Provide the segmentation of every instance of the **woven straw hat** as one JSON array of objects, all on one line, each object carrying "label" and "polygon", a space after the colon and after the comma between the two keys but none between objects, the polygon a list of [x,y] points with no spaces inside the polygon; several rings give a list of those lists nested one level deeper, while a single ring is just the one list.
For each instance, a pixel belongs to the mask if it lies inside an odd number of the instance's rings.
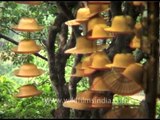
[{"label": "woven straw hat", "polygon": [[41,69],[38,69],[37,66],[31,63],[26,63],[24,64],[20,67],[21,68],[14,71],[14,75],[18,76],[19,77],[34,77],[39,76],[43,73],[45,72]]},{"label": "woven straw hat", "polygon": [[108,87],[104,82],[103,78],[100,76],[96,76],[98,77],[95,77],[91,86],[91,90],[94,91],[110,91]]},{"label": "woven straw hat", "polygon": [[139,106],[127,106],[123,105],[121,106],[114,106],[113,109],[106,113],[103,117],[105,119],[132,119],[139,118],[143,118],[143,114],[140,110]]},{"label": "woven straw hat", "polygon": [[107,27],[109,27],[105,24],[99,24],[95,25],[92,31],[92,35],[87,37],[88,39],[93,40],[102,39],[113,38],[114,36],[109,32],[107,32],[103,29]]},{"label": "woven straw hat", "polygon": [[18,24],[19,25],[12,26],[12,28],[18,31],[31,32],[39,31],[43,29],[44,27],[43,26],[39,26],[37,23],[37,21],[33,18],[21,18]]},{"label": "woven straw hat", "polygon": [[104,81],[104,82],[113,93],[121,95],[132,95],[141,91],[142,89],[142,87],[134,81],[133,80],[129,80],[121,74],[116,72],[112,72],[114,71],[105,73],[103,77]]},{"label": "woven straw hat", "polygon": [[111,62],[109,58],[106,54],[106,53],[102,51],[98,51],[98,52],[93,53],[92,58],[93,59],[92,62],[91,66],[88,66],[93,69],[100,70],[109,69],[104,65],[108,64],[112,63]]},{"label": "woven straw hat", "polygon": [[92,101],[91,103],[91,101],[93,96],[93,92],[89,90],[86,91],[82,92],[80,92],[78,93],[75,100],[69,100],[64,102],[63,105],[64,107],[80,110],[90,110],[91,108]]},{"label": "woven straw hat", "polygon": [[85,38],[87,37],[82,36],[80,37],[78,37],[76,41],[76,46],[73,48],[71,48],[65,51],[65,53],[80,54],[84,54],[93,53],[95,51],[102,50],[107,47],[105,46],[107,45],[97,45],[96,42],[92,41],[90,41],[87,39]]},{"label": "woven straw hat", "polygon": [[129,65],[133,63],[135,63],[135,61],[134,56],[130,53],[119,53],[115,55],[113,61],[113,63],[111,64],[107,64],[106,67],[110,67],[113,68],[111,67],[120,68],[127,68],[128,66]]},{"label": "woven straw hat", "polygon": [[40,51],[41,50],[41,46],[37,45],[35,41],[33,40],[21,40],[18,45],[18,47],[13,48],[12,51],[16,53],[20,53],[27,54],[36,53]]},{"label": "woven straw hat", "polygon": [[35,5],[39,5],[43,2],[41,1],[15,1],[16,3],[23,4]]},{"label": "woven straw hat", "polygon": [[84,71],[85,76],[86,75],[90,75],[96,71],[96,70],[89,67],[90,66],[92,62],[91,57],[93,56],[89,55],[91,56],[87,56],[82,59],[82,65],[81,69],[85,70]]},{"label": "woven straw hat", "polygon": [[132,33],[133,31],[132,27],[133,25],[133,20],[131,16],[126,16],[118,15],[120,16],[116,16],[113,18],[111,27],[108,27],[104,29],[104,30],[108,32],[119,33]]},{"label": "woven straw hat", "polygon": [[130,43],[129,46],[132,48],[140,48],[141,46],[141,39],[139,37],[135,36],[134,37]]},{"label": "woven straw hat", "polygon": [[42,91],[37,90],[36,86],[32,85],[25,85],[19,88],[19,93],[14,96],[20,98],[25,98],[30,97],[37,96],[43,93],[42,92]]}]

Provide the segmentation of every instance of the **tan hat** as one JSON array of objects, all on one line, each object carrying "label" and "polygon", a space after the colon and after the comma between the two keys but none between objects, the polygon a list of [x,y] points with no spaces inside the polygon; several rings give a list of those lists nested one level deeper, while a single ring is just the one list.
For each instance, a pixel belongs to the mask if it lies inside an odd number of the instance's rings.
[{"label": "tan hat", "polygon": [[92,17],[94,18],[88,20],[87,26],[87,30],[89,33],[92,29],[93,31],[94,26],[100,24],[106,24],[105,20],[103,20],[105,19],[99,16],[96,17]]},{"label": "tan hat", "polygon": [[106,53],[102,51],[98,51],[98,52],[93,53],[92,58],[93,59],[92,62],[91,66],[88,67],[98,70],[101,70],[108,69],[105,65],[112,63],[111,62],[109,58]]},{"label": "tan hat", "polygon": [[20,98],[25,98],[30,97],[37,96],[43,93],[42,92],[42,91],[37,90],[36,86],[32,85],[28,84],[30,85],[24,85],[19,88],[19,93],[14,96]]},{"label": "tan hat", "polygon": [[136,48],[134,49],[139,48],[141,47],[141,39],[135,35],[133,39],[131,41],[129,45],[131,48]]},{"label": "tan hat", "polygon": [[37,23],[37,21],[33,18],[21,18],[18,24],[19,25],[12,26],[12,28],[18,31],[31,32],[39,31],[43,29],[44,27],[43,26],[39,26]]},{"label": "tan hat", "polygon": [[31,63],[27,63],[23,64],[20,68],[20,69],[14,71],[14,74],[19,77],[34,77],[39,76],[43,73],[45,72],[41,69],[38,69],[37,66]]},{"label": "tan hat", "polygon": [[142,65],[138,63],[135,63],[130,65],[123,71],[122,75],[123,75],[129,80],[134,81],[141,85],[142,83],[141,82],[143,78],[143,66]]},{"label": "tan hat", "polygon": [[16,3],[23,4],[35,5],[39,5],[43,2],[41,1],[15,1]]},{"label": "tan hat", "polygon": [[133,27],[132,29],[133,24],[133,20],[131,16],[127,16],[119,15],[120,16],[116,16],[113,18],[111,27],[108,27],[104,29],[104,30],[108,32],[119,33],[132,33],[133,31]]},{"label": "tan hat", "polygon": [[107,32],[103,29],[107,27],[109,27],[105,24],[99,24],[95,25],[92,31],[92,35],[87,37],[89,39],[93,40],[102,39],[113,38],[114,37],[113,34],[109,33],[111,32]]},{"label": "tan hat", "polygon": [[144,6],[145,5],[145,1],[134,1],[131,3],[135,6]]},{"label": "tan hat", "polygon": [[81,69],[84,70],[84,74],[86,75],[90,75],[96,71],[96,70],[89,67],[90,66],[92,62],[91,57],[93,56],[89,55],[91,56],[87,56],[82,59],[82,65]]},{"label": "tan hat", "polygon": [[113,63],[111,64],[107,64],[106,67],[110,67],[113,68],[111,67],[118,68],[127,68],[128,66],[129,65],[133,63],[137,63],[136,62],[133,55],[130,53],[119,53],[114,56]]},{"label": "tan hat", "polygon": [[121,95],[132,95],[141,91],[142,89],[142,87],[134,81],[133,80],[129,80],[121,74],[117,72],[112,72],[114,71],[105,73],[103,77],[104,81],[104,82],[113,93]]},{"label": "tan hat", "polygon": [[134,106],[136,107],[132,106],[128,106],[124,105],[119,106],[121,105],[117,106],[115,106],[108,112],[102,117],[105,119],[132,119],[139,118],[143,118],[143,114],[140,110],[139,106]]},{"label": "tan hat", "polygon": [[76,41],[76,46],[73,48],[71,48],[65,51],[65,53],[80,54],[85,54],[92,53],[96,51],[105,49],[107,46],[108,45],[97,45],[96,42],[92,41],[90,41],[84,36],[80,36],[82,37],[78,37]]},{"label": "tan hat", "polygon": [[73,77],[85,77],[87,75],[84,74],[84,70],[82,68],[81,70],[82,64],[81,62],[77,64],[75,68],[76,68],[76,73],[71,75]]},{"label": "tan hat", "polygon": [[110,91],[107,85],[105,84],[103,79],[102,76],[96,76],[94,79],[90,89],[93,91]]},{"label": "tan hat", "polygon": [[85,90],[87,91],[80,92],[78,93],[75,100],[69,100],[64,102],[63,105],[64,107],[80,110],[90,110],[91,108],[92,101],[90,100],[92,100],[93,92],[89,90]]},{"label": "tan hat", "polygon": [[41,46],[37,45],[35,41],[33,40],[28,39],[30,40],[28,40],[24,39],[26,40],[21,40],[18,45],[18,47],[12,48],[12,51],[16,53],[21,53],[25,54],[36,53],[40,51],[41,50]]}]

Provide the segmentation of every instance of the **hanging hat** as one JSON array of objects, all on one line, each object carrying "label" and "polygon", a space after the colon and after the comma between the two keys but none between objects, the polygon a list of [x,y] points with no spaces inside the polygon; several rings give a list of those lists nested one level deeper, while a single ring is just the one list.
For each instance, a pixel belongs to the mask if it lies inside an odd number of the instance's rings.
[{"label": "hanging hat", "polygon": [[14,74],[19,77],[34,77],[39,76],[43,73],[45,72],[41,69],[38,69],[37,66],[31,63],[27,63],[23,64],[20,68],[20,69],[14,71]]},{"label": "hanging hat", "polygon": [[106,24],[105,20],[101,17],[100,16],[96,16],[98,17],[95,17],[91,19],[90,18],[87,24],[87,30],[89,33],[92,29],[93,31],[94,26],[100,24]]},{"label": "hanging hat", "polygon": [[133,31],[133,27],[132,29],[133,24],[133,20],[131,16],[126,16],[118,15],[120,16],[116,16],[113,18],[111,27],[108,27],[104,29],[104,30],[108,32],[119,33],[132,33]]},{"label": "hanging hat", "polygon": [[96,76],[98,77],[95,77],[91,86],[91,90],[94,91],[110,91],[108,87],[104,82],[103,78],[100,76]]},{"label": "hanging hat", "polygon": [[71,75],[73,77],[85,77],[86,75],[85,76],[84,71],[85,70],[81,69],[82,65],[82,63],[78,63],[75,68],[76,68],[76,73]]},{"label": "hanging hat", "polygon": [[44,27],[43,26],[39,26],[37,23],[37,21],[33,18],[21,18],[18,24],[19,25],[12,26],[12,28],[18,31],[31,32],[39,31],[43,29]]},{"label": "hanging hat", "polygon": [[35,5],[39,5],[43,2],[41,1],[15,1],[16,3],[23,4]]},{"label": "hanging hat", "polygon": [[90,40],[104,39],[113,38],[114,36],[109,32],[107,32],[103,29],[107,27],[107,25],[105,24],[99,24],[95,25],[92,31],[92,32],[91,36],[86,37]]},{"label": "hanging hat", "polygon": [[28,39],[30,40],[28,40],[24,39],[26,40],[21,40],[18,45],[18,47],[13,48],[12,51],[16,53],[21,53],[25,54],[36,53],[40,51],[41,50],[41,46],[37,45],[35,41],[33,40]]},{"label": "hanging hat", "polygon": [[90,110],[91,108],[92,101],[92,97],[94,93],[95,92],[93,92],[89,90],[85,90],[87,91],[80,92],[78,93],[75,100],[69,100],[64,102],[63,105],[64,107],[80,110]]},{"label": "hanging hat", "polygon": [[131,41],[129,45],[130,47],[136,49],[136,48],[140,48],[141,44],[141,39],[135,35],[133,39]]},{"label": "hanging hat", "polygon": [[91,57],[93,56],[89,55],[91,56],[87,56],[82,59],[82,65],[81,69],[83,70],[85,75],[90,75],[96,71],[96,70],[89,67],[90,66],[92,62]]},{"label": "hanging hat", "polygon": [[87,39],[85,38],[87,37],[82,36],[80,37],[78,37],[76,41],[76,46],[73,48],[71,48],[65,51],[65,53],[80,54],[84,54],[93,53],[95,51],[101,50],[105,49],[107,45],[97,45],[96,42],[92,41],[90,41]]},{"label": "hanging hat", "polygon": [[145,1],[134,1],[131,3],[135,6],[144,6],[145,5]]},{"label": "hanging hat", "polygon": [[75,25],[79,25],[84,22],[85,22],[91,17],[97,14],[98,13],[91,13],[90,9],[86,7],[84,8],[79,8],[77,12],[76,19],[70,20],[64,23],[67,25],[71,25],[69,26]]},{"label": "hanging hat", "polygon": [[91,66],[89,66],[90,68],[98,70],[103,70],[108,68],[104,65],[110,64],[111,62],[109,58],[108,57],[105,52],[101,51],[99,51],[94,53],[93,52],[92,59],[93,59],[92,62]]},{"label": "hanging hat", "polygon": [[137,82],[139,85],[142,85],[143,73],[143,66],[141,64],[137,63],[134,63],[130,65],[123,71],[122,75],[123,75],[129,80]]},{"label": "hanging hat", "polygon": [[104,74],[103,78],[104,82],[113,93],[121,95],[132,95],[141,91],[142,89],[142,87],[134,81],[133,80],[129,80],[121,74],[116,72],[111,71],[113,72],[108,72]]},{"label": "hanging hat", "polygon": [[136,119],[145,117],[142,115],[144,115],[140,110],[139,106],[132,106],[120,105],[122,106],[118,105],[120,106],[114,106],[113,109],[106,113],[103,117],[105,119]]},{"label": "hanging hat", "polygon": [[108,67],[113,68],[111,67],[120,68],[127,68],[128,66],[129,65],[136,62],[133,55],[130,53],[119,53],[115,55],[113,61],[113,63],[111,64],[107,64],[106,67]]},{"label": "hanging hat", "polygon": [[19,93],[14,96],[20,98],[25,98],[30,97],[37,96],[43,93],[42,92],[42,91],[37,90],[36,86],[32,85],[28,84],[30,85],[25,85],[20,87],[19,89]]},{"label": "hanging hat", "polygon": [[101,94],[97,93],[96,95],[95,93],[92,99],[92,108],[111,108],[112,107],[112,103],[111,99],[107,98],[109,97],[104,96],[104,94]]}]

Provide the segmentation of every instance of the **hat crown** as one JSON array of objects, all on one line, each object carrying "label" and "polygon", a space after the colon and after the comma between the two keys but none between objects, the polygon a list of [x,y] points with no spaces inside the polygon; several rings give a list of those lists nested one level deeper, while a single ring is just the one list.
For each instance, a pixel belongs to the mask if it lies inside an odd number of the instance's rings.
[{"label": "hat crown", "polygon": [[88,57],[84,57],[82,61],[82,69],[88,68],[91,64],[92,60],[91,62],[91,56],[86,56]]},{"label": "hat crown", "polygon": [[101,5],[97,4],[91,4],[87,3],[89,4],[87,5],[91,13],[95,13],[100,12],[101,9]]},{"label": "hat crown", "polygon": [[22,70],[28,71],[29,69],[29,71],[32,70],[37,70],[37,66],[31,63],[25,63],[27,64],[23,64],[20,68]]},{"label": "hat crown", "polygon": [[86,102],[91,103],[92,98],[94,94],[94,92],[89,90],[85,90],[87,91],[80,92],[77,94],[76,99],[77,102]]},{"label": "hat crown", "polygon": [[79,37],[77,38],[76,47],[78,49],[89,49],[93,48],[93,47],[95,43],[86,39],[86,37]]},{"label": "hat crown", "polygon": [[79,8],[77,12],[76,19],[88,19],[89,15],[90,15],[90,11],[89,8]]}]

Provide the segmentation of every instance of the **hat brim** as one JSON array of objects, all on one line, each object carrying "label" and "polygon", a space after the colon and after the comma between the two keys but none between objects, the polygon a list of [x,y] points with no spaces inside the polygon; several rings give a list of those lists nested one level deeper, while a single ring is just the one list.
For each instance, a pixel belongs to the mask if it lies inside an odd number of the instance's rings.
[{"label": "hat brim", "polygon": [[96,70],[102,70],[111,69],[106,67],[105,66],[103,67],[98,67],[90,66],[89,67]]},{"label": "hat brim", "polygon": [[68,100],[70,101],[65,101],[63,104],[64,107],[69,108],[80,110],[90,110],[91,108],[91,104],[86,104],[80,103],[75,100]]},{"label": "hat brim", "polygon": [[76,20],[68,20],[70,21],[66,21],[65,24],[69,26],[77,26],[81,25],[81,22],[77,22]]},{"label": "hat brim", "polygon": [[123,31],[120,29],[119,30],[112,27],[109,27],[104,29],[105,31],[119,34],[129,34],[133,33],[133,30]]},{"label": "hat brim", "polygon": [[29,94],[21,94],[19,93],[15,95],[14,96],[18,98],[25,98],[30,97],[37,96],[43,93],[41,92],[43,91],[37,91],[37,92]]},{"label": "hat brim", "polygon": [[93,74],[96,70],[92,69],[87,68],[89,69],[84,69],[84,74],[88,76],[89,75]]},{"label": "hat brim", "polygon": [[105,65],[106,67],[111,68],[120,68],[124,69],[128,67],[126,66],[120,66],[113,64],[109,64]]},{"label": "hat brim", "polygon": [[33,32],[42,30],[44,27],[42,26],[37,27],[39,28],[32,28],[28,29],[24,28],[18,28],[18,25],[14,25],[16,26],[12,26],[12,29],[19,31],[26,32]]},{"label": "hat brim", "polygon": [[18,50],[18,47],[12,48],[12,51],[16,53],[29,54],[36,53],[40,51],[41,50],[41,46],[38,46],[38,44],[34,50],[30,50],[28,47],[28,50]]},{"label": "hat brim", "polygon": [[27,74],[27,73],[23,75],[21,74],[19,74],[20,69],[18,69],[14,71],[14,75],[18,77],[36,77],[42,75],[45,71],[41,69],[38,69],[39,73],[40,74],[34,74],[34,71],[32,72],[33,74]]},{"label": "hat brim", "polygon": [[93,40],[104,39],[115,38],[113,36],[109,36],[105,37],[107,36],[103,37],[97,37],[91,36],[87,36],[88,41],[89,40]]},{"label": "hat brim", "polygon": [[86,74],[76,74],[78,73],[70,75],[72,77],[86,77]]}]

